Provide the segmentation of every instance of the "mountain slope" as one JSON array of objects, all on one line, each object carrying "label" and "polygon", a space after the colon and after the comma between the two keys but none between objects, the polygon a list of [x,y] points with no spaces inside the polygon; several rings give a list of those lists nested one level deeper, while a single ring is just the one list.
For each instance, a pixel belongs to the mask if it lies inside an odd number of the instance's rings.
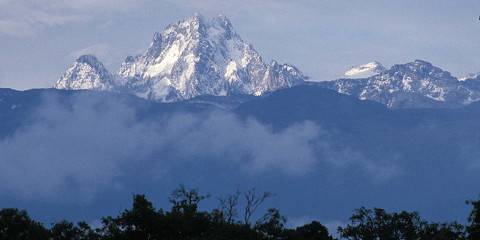
[{"label": "mountain slope", "polygon": [[305,78],[297,68],[287,64],[279,64],[273,60],[270,64],[264,63],[261,57],[251,45],[243,41],[239,35],[235,32],[231,23],[226,17],[220,16],[207,20],[198,14],[168,26],[162,33],[155,33],[152,42],[146,51],[141,55],[127,57],[118,72],[114,87],[110,86],[111,78],[109,74],[100,74],[77,61],[58,82],[54,87],[61,89],[87,89],[124,91],[147,99],[165,102],[182,100],[204,95],[222,96],[240,94],[260,95],[266,92],[289,87],[303,83]]},{"label": "mountain slope", "polygon": [[478,73],[471,73],[466,75],[466,76],[458,78],[461,81],[472,80],[476,80],[480,79],[480,72]]},{"label": "mountain slope", "polygon": [[288,65],[279,65],[275,62],[269,65],[265,64],[260,56],[251,45],[244,42],[234,30],[230,21],[225,17],[220,16],[207,21],[201,16],[197,15],[167,27],[164,32],[155,34],[153,41],[144,54],[134,57],[128,57],[119,70],[118,74],[126,80],[126,86],[140,96],[145,96],[150,99],[167,101],[171,100],[186,99],[202,95],[211,95],[250,94],[260,95],[265,92],[291,86],[302,83],[304,78],[296,68]]},{"label": "mountain slope", "polygon": [[337,91],[344,94],[355,96],[363,100],[373,100],[382,103],[391,108],[418,108],[441,107],[458,107],[479,100],[479,93],[476,87],[476,83],[472,81],[460,81],[454,77],[448,72],[434,66],[428,62],[420,60],[416,60],[413,62],[394,65],[390,69],[371,77],[358,79],[341,79],[333,81],[320,83],[323,86]]},{"label": "mountain slope", "polygon": [[375,61],[373,62],[372,62],[355,67],[350,68],[349,70],[344,73],[344,77],[349,78],[365,78],[373,76],[377,74],[381,73],[387,69],[380,63],[376,61]]},{"label": "mountain slope", "polygon": [[76,60],[66,71],[55,84],[54,88],[58,89],[75,90],[87,89],[98,90],[114,90],[114,77],[95,56],[91,55],[83,55],[76,59]]},{"label": "mountain slope", "polygon": [[[253,46],[245,42],[235,31],[229,19],[222,15],[208,20],[198,14],[167,26],[162,33],[155,33],[151,44],[142,55],[127,57],[116,74],[111,74],[98,59],[89,55],[78,58],[75,62],[57,82],[53,88],[70,90],[87,89],[103,91],[113,91],[132,94],[146,99],[163,102],[171,102],[191,99],[200,96],[211,96],[260,95],[282,89],[305,84],[307,79],[296,67],[286,64],[280,64],[275,61],[266,64]],[[307,84],[314,84],[365,100],[372,100],[383,104],[390,108],[446,108],[458,107],[480,100],[480,80],[475,74],[460,81],[449,73],[425,61],[416,60],[409,63],[393,65],[388,71],[380,62],[372,62],[352,68],[344,73],[345,78],[332,81]]]}]

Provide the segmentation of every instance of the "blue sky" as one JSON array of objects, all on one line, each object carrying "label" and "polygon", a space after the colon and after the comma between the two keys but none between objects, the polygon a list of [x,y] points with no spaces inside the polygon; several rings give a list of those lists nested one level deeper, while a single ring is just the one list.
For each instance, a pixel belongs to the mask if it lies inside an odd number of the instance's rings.
[{"label": "blue sky", "polygon": [[294,64],[314,80],[332,80],[351,66],[377,60],[388,66],[418,59],[427,60],[457,76],[480,71],[480,0],[427,0],[377,1],[353,0],[349,1],[297,0],[293,1],[279,0],[71,0],[0,0],[0,86],[19,89],[50,87],[79,54],[89,53],[97,55],[111,71],[115,71],[126,56],[142,52],[148,45],[155,31],[160,31],[167,25],[197,12],[208,17],[220,14],[228,16],[243,39],[253,44],[267,61],[273,59]]}]

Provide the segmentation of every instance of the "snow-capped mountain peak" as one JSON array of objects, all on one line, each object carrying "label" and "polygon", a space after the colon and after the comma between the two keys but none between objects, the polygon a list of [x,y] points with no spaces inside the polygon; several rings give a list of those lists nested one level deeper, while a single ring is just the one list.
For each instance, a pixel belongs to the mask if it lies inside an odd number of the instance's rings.
[{"label": "snow-capped mountain peak", "polygon": [[229,19],[224,16],[220,16],[207,20],[202,16],[198,14],[168,26],[162,33],[156,33],[148,49],[141,55],[134,57],[128,57],[122,65],[118,73],[124,80],[125,85],[135,94],[151,99],[163,101],[171,101],[190,98],[201,95],[258,94],[303,83],[304,77],[298,70],[294,71],[282,71],[272,74],[269,65],[265,64],[260,56],[251,45],[243,41],[239,35],[235,32]]},{"label": "snow-capped mountain peak", "polygon": [[464,105],[480,99],[480,82],[474,81],[459,81],[448,72],[441,69],[426,61],[420,60],[415,61],[403,64],[398,64],[394,65],[389,69],[369,77],[357,79],[343,79],[322,83],[322,85],[342,93],[355,96],[361,99],[368,100],[373,100],[384,104],[392,108],[417,107],[436,107],[440,106],[451,107]]},{"label": "snow-capped mountain peak", "polygon": [[465,76],[458,78],[459,81],[473,80],[478,79],[480,80],[480,72],[476,73],[470,73]]},{"label": "snow-capped mountain peak", "polygon": [[112,90],[114,87],[114,78],[99,60],[95,56],[91,55],[83,55],[76,59],[76,60],[66,71],[55,84],[53,88],[61,89],[78,90],[82,89],[105,90]]},{"label": "snow-capped mountain peak", "polygon": [[344,77],[349,78],[365,78],[373,76],[377,74],[381,73],[387,69],[380,63],[376,61],[375,61],[373,62],[372,62],[354,67],[351,68],[344,73]]},{"label": "snow-capped mountain peak", "polygon": [[214,95],[245,94],[261,95],[263,93],[304,83],[306,77],[296,68],[287,64],[266,64],[253,46],[245,42],[235,31],[231,22],[227,17],[220,15],[211,19],[206,19],[197,13],[176,23],[168,25],[163,32],[155,32],[151,43],[142,55],[127,57],[114,78],[94,56],[85,56],[80,58],[73,64],[56,84],[54,88],[69,89],[90,89],[124,91],[149,99],[159,101],[176,101],[203,95]]}]

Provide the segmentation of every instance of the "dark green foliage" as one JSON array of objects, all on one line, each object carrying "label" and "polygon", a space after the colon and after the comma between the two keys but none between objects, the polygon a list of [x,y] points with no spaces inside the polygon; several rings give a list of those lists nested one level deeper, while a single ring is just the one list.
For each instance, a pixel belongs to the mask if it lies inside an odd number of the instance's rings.
[{"label": "dark green foliage", "polygon": [[50,230],[50,238],[48,239],[55,240],[96,240],[101,238],[86,222],[81,222],[76,225],[72,223],[65,221],[61,221],[61,222],[54,224]]},{"label": "dark green foliage", "polygon": [[468,221],[469,224],[466,228],[467,232],[469,236],[468,240],[476,240],[480,239],[480,200],[476,200],[478,201],[467,201],[467,204],[470,204],[473,208],[469,216]]},{"label": "dark green foliage", "polygon": [[339,228],[339,231],[342,237],[354,240],[360,239],[365,240],[373,240],[380,239],[384,240],[395,239],[416,239],[415,237],[419,234],[421,221],[416,213],[409,213],[405,212],[389,214],[382,209],[376,208],[372,210],[364,208],[361,208],[356,210],[350,219],[351,223],[344,228]]},{"label": "dark green foliage", "polygon": [[39,240],[48,239],[48,231],[39,223],[32,220],[28,215],[26,211],[20,211],[16,209],[4,209],[0,211],[0,240],[28,240],[35,239]]},{"label": "dark green foliage", "polygon": [[51,235],[51,238],[57,240],[61,240],[78,239],[80,234],[80,230],[73,225],[75,224],[65,221],[61,221],[61,222],[54,224],[50,231]]},{"label": "dark green foliage", "polygon": [[339,228],[340,236],[346,239],[357,240],[444,240],[464,239],[464,235],[463,226],[456,223],[448,224],[441,224],[429,223],[421,219],[417,212],[412,212],[387,213],[385,210],[377,208],[371,209],[361,208],[356,210],[350,219],[350,223],[344,228]]},{"label": "dark green foliage", "polygon": [[195,214],[198,209],[198,204],[203,200],[209,197],[209,195],[200,195],[197,189],[188,190],[182,184],[178,189],[174,190],[169,199],[169,200],[172,205],[172,213],[176,214],[191,215]]},{"label": "dark green foliage", "polygon": [[421,239],[430,240],[452,240],[457,239],[462,240],[466,239],[465,235],[464,226],[460,224],[456,223],[446,224],[439,224],[433,223],[431,224],[427,224],[423,230],[422,234],[421,235]]},{"label": "dark green foliage", "polygon": [[293,239],[314,240],[333,240],[333,237],[330,236],[327,228],[318,222],[317,221],[313,221],[313,222],[297,228],[288,232],[288,238],[286,239]]},{"label": "dark green foliage", "polygon": [[272,208],[267,211],[267,212],[262,218],[258,220],[255,226],[256,230],[261,234],[264,239],[277,239],[281,238],[284,234],[285,228],[286,218],[280,214],[279,210],[277,209]]},{"label": "dark green foliage", "polygon": [[146,199],[144,195],[135,195],[133,198],[133,206],[131,210],[126,210],[119,216],[115,218],[111,217],[102,218],[103,227],[100,231],[103,238],[101,239],[159,239],[159,231],[156,229],[162,229],[162,219],[160,214],[156,211],[151,202]]},{"label": "dark green foliage", "polygon": [[[143,195],[134,195],[132,208],[123,211],[119,216],[102,218],[102,227],[93,230],[86,222],[80,222],[76,224],[66,221],[61,221],[53,225],[50,229],[46,229],[42,224],[31,219],[26,212],[15,209],[6,209],[0,210],[0,240],[128,240],[132,239],[147,240],[322,240],[334,240],[325,226],[316,221],[293,229],[286,228],[286,219],[278,209],[270,208],[252,227],[248,220],[264,200],[269,197],[271,193],[256,194],[254,190],[250,190],[245,194],[246,208],[242,222],[237,219],[238,207],[240,192],[218,199],[220,203],[220,208],[209,211],[199,211],[199,204],[210,196],[200,194],[197,189],[188,190],[183,185],[171,194],[169,199],[172,206],[170,211],[157,210],[149,200]],[[420,218],[419,213],[402,211],[391,213],[379,208],[370,209],[362,208],[355,210],[348,225],[337,229],[341,239],[360,240],[480,240],[480,201],[467,201],[473,208],[468,219],[467,227],[457,223],[430,223]]]}]

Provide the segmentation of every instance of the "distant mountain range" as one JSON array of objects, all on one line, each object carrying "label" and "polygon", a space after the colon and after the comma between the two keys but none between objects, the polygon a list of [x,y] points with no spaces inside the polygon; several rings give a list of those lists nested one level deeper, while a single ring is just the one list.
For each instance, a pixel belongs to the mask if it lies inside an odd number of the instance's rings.
[{"label": "distant mountain range", "polygon": [[[379,102],[391,108],[425,108],[448,107],[458,107],[480,100],[480,83],[479,78],[466,78],[461,81],[454,77],[448,72],[437,67],[428,62],[420,60],[416,60],[410,63],[393,65],[390,69],[378,70],[380,65],[373,65],[369,71],[379,71],[369,77],[352,79],[341,79],[317,83],[324,87],[335,90],[340,93],[354,96],[362,100],[371,100]],[[358,69],[367,69],[365,64]]]},{"label": "distant mountain range", "polygon": [[294,66],[287,64],[280,64],[274,61],[268,64],[264,62],[259,54],[235,32],[229,19],[222,15],[208,20],[198,14],[168,26],[163,32],[154,34],[153,41],[144,53],[134,57],[129,55],[115,74],[110,73],[95,56],[88,55],[79,57],[67,70],[53,87],[58,89],[75,90],[86,89],[106,91],[126,92],[146,99],[163,102],[179,101],[207,95],[222,96],[245,94],[258,96],[270,92],[302,84],[315,85],[335,90],[340,93],[354,96],[362,100],[371,100],[379,102],[390,108],[419,108],[458,107],[480,100],[480,74],[472,74],[460,79],[426,61],[418,60],[408,63],[395,65],[388,69],[378,62],[372,62],[351,68],[344,73],[344,78],[331,81],[316,82],[310,81]]}]

